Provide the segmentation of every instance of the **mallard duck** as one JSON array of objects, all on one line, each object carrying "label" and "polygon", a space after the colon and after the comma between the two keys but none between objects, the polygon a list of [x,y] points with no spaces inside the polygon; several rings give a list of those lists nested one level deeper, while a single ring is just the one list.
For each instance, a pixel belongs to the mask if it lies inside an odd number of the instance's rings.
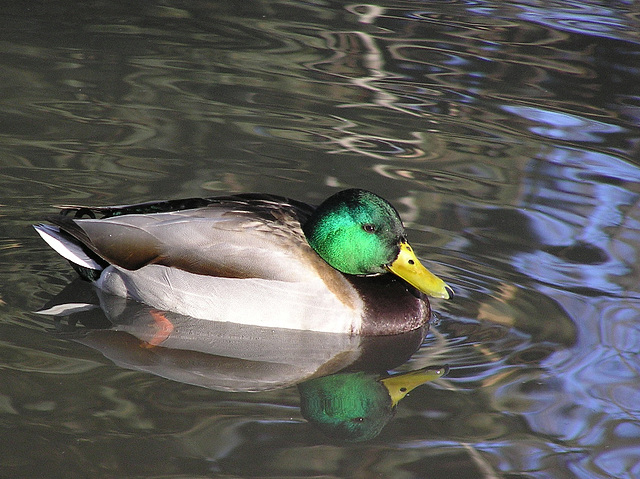
[{"label": "mallard duck", "polygon": [[429,320],[431,312],[427,295],[448,299],[451,288],[421,265],[407,241],[402,223],[395,208],[381,197],[362,189],[349,189],[334,194],[316,208],[301,202],[273,195],[252,194],[164,201],[112,207],[64,207],[59,214],[47,217],[52,224],[35,225],[36,230],[49,245],[72,264],[79,274],[105,292],[133,299],[159,309],[203,319],[285,328],[366,335],[386,335],[416,329]]}]

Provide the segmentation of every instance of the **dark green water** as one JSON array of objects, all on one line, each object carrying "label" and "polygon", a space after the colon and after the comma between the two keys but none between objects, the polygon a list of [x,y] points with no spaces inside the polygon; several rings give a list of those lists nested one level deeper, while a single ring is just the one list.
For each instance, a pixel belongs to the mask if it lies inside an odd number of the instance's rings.
[{"label": "dark green water", "polygon": [[[0,215],[0,478],[206,477],[557,478],[630,478],[640,476],[640,273],[637,265],[640,247],[640,8],[632,2],[384,2],[374,5],[321,2],[56,1],[11,3],[0,11]],[[368,188],[386,197],[399,209],[418,255],[457,291],[454,300],[431,302],[438,319],[417,353],[394,373],[448,363],[449,375],[412,390],[377,437],[355,444],[325,437],[302,417],[294,372],[275,389],[258,392],[233,392],[199,385],[137,358],[116,355],[101,342],[78,342],[65,321],[59,334],[52,319],[33,314],[74,280],[74,273],[29,228],[58,204],[114,204],[232,192],[264,191],[316,203],[343,186]],[[354,346],[318,340],[274,338],[275,347],[306,344],[323,354]],[[203,376],[238,370],[227,359]],[[109,344],[123,345],[122,334]]]}]

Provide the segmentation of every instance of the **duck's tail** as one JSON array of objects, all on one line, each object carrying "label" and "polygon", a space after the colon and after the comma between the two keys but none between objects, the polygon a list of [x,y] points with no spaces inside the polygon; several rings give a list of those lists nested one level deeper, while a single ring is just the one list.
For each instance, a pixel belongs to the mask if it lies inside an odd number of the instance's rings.
[{"label": "duck's tail", "polygon": [[69,261],[74,268],[82,278],[91,281],[95,281],[100,275],[105,266],[104,262],[91,253],[84,245],[70,235],[62,231],[56,226],[44,224],[34,225],[35,229],[45,242],[59,254]]}]

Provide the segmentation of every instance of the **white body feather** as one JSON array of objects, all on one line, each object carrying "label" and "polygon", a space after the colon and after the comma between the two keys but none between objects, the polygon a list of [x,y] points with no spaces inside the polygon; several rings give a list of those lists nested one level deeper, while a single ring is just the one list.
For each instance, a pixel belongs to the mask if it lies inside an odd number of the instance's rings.
[{"label": "white body feather", "polygon": [[301,281],[276,281],[257,278],[237,279],[199,275],[159,265],[149,265],[135,271],[129,271],[112,265],[104,270],[96,284],[103,291],[120,296],[129,297],[159,309],[172,311],[201,319],[271,327],[351,334],[359,331],[363,306],[361,300],[355,309],[348,308],[333,295],[326,293],[326,286],[319,277]]}]

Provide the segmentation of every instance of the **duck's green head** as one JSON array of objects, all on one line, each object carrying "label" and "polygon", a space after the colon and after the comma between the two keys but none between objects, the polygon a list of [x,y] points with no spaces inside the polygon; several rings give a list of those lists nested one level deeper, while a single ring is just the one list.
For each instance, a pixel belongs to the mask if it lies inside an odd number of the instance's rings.
[{"label": "duck's green head", "polygon": [[306,238],[312,248],[330,265],[343,273],[357,275],[374,275],[391,272],[402,278],[419,290],[431,296],[448,299],[451,288],[425,268],[416,257],[406,239],[404,228],[397,212],[393,206],[385,200],[371,192],[359,189],[350,189],[336,193],[319,206],[303,227]]}]

